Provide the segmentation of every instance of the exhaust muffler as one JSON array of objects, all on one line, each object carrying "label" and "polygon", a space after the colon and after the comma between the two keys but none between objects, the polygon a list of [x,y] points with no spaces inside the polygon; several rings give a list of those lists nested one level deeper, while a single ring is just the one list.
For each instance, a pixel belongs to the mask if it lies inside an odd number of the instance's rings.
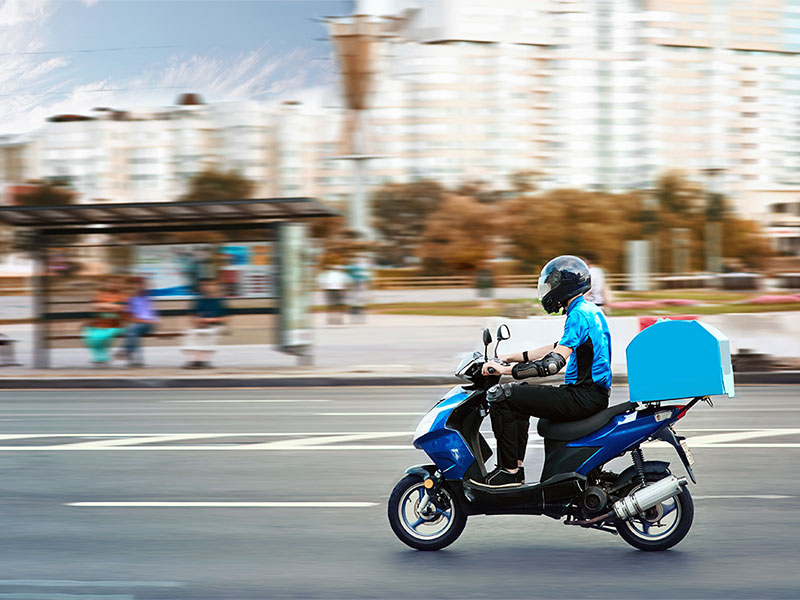
[{"label": "exhaust muffler", "polygon": [[686,477],[677,477],[670,475],[621,499],[613,504],[613,511],[619,519],[627,520],[636,516],[677,494],[681,492],[683,487],[687,485]]}]

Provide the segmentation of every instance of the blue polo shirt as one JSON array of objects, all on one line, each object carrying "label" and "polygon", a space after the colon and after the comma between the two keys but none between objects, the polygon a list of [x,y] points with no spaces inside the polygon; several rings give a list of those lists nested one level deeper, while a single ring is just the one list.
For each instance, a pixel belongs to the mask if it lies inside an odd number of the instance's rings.
[{"label": "blue polo shirt", "polygon": [[611,336],[605,316],[597,306],[580,296],[569,304],[563,335],[558,344],[571,348],[574,352],[568,357],[565,379],[565,384],[589,385],[593,383],[605,388],[610,388],[612,383],[611,362]]}]

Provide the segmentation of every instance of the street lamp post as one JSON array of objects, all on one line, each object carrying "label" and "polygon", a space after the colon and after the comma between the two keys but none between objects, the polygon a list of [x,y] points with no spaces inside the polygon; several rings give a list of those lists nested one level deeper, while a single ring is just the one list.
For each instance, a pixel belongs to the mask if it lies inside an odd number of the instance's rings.
[{"label": "street lamp post", "polygon": [[722,180],[726,169],[719,167],[710,167],[702,170],[707,179],[706,204],[706,242],[705,246],[706,270],[711,273],[722,273],[722,220],[724,209],[724,196],[722,190]]},{"label": "street lamp post", "polygon": [[371,241],[374,237],[366,188],[366,162],[379,156],[371,152],[367,141],[368,135],[365,116],[368,106],[368,100],[373,80],[373,71],[378,51],[378,44],[384,27],[382,22],[363,15],[355,15],[347,17],[331,18],[326,20],[341,69],[342,88],[347,111],[343,133],[344,153],[336,158],[351,161],[354,169],[353,191],[348,210],[348,226],[364,240]]}]

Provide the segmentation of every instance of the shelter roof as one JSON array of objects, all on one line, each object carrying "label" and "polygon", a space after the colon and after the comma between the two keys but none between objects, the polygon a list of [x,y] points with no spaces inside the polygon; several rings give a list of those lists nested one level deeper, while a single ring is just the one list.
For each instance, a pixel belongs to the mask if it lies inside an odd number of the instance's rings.
[{"label": "shelter roof", "polygon": [[49,206],[0,206],[0,221],[18,227],[51,228],[99,225],[114,225],[145,228],[154,226],[177,225],[185,226],[217,224],[252,223],[280,220],[294,220],[312,217],[334,216],[339,213],[310,198],[270,198],[266,199],[238,199],[222,201],[190,202],[177,202],[101,203]]}]

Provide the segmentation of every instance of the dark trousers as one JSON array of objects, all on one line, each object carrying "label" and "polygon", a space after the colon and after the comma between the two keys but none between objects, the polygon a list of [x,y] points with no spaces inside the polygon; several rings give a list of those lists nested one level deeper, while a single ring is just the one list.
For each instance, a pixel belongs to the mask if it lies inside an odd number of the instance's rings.
[{"label": "dark trousers", "polygon": [[140,347],[140,338],[147,335],[153,331],[153,324],[149,323],[136,322],[128,326],[125,333],[125,339],[123,347],[131,359],[134,358]]},{"label": "dark trousers", "polygon": [[498,457],[498,465],[507,469],[517,468],[517,462],[524,459],[528,438],[530,416],[565,422],[585,419],[608,407],[608,393],[596,386],[563,385],[559,387],[543,385],[532,385],[524,383],[513,386],[511,396],[506,400],[493,405],[491,411],[492,428],[497,441]]}]

